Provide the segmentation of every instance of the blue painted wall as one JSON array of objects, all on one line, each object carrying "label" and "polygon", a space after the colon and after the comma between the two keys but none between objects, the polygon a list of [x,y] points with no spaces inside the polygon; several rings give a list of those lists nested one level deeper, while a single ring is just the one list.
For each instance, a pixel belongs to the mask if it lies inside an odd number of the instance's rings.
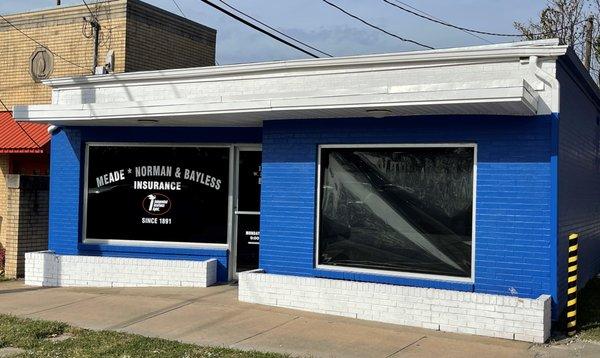
[{"label": "blue painted wall", "polygon": [[[437,116],[378,119],[346,119],[266,122],[261,134],[261,129],[119,128],[68,128],[55,133],[52,142],[51,178],[50,248],[60,254],[100,255],[176,259],[204,259],[215,256],[219,261],[219,281],[227,278],[227,251],[165,248],[151,248],[84,244],[80,243],[81,229],[83,165],[85,141],[175,142],[263,142],[263,185],[261,215],[261,267],[273,273],[323,277],[452,289],[528,297],[550,294],[556,299],[555,248],[556,222],[552,205],[555,181],[552,176],[556,155],[552,140],[556,138],[557,116],[518,117],[494,116]],[[476,215],[476,269],[474,284],[379,275],[333,272],[314,269],[314,231],[317,158],[317,144],[348,143],[424,143],[471,142],[478,144],[478,161]]]},{"label": "blue painted wall", "polygon": [[[344,279],[450,289],[533,298],[550,293],[553,298],[553,318],[557,319],[565,305],[568,233],[580,232],[579,261],[579,283],[581,287],[600,270],[600,103],[578,61],[561,58],[557,63],[557,77],[561,86],[561,114],[529,117],[489,116],[429,116],[377,119],[371,118],[274,121],[264,122],[264,128],[169,128],[129,127],[69,127],[56,132],[52,137],[51,159],[49,248],[61,254],[204,260],[213,257],[219,260],[218,280],[227,280],[228,250],[218,250],[82,244],[81,239],[84,149],[87,142],[263,143],[263,182],[262,189],[260,267],[271,273]],[[318,144],[437,143],[462,142],[477,143],[476,233],[475,278],[473,283],[402,278],[396,276],[328,271],[314,268],[314,243],[316,203],[317,148]]]},{"label": "blue painted wall", "polygon": [[560,117],[558,123],[559,155],[558,166],[558,222],[557,281],[559,296],[558,311],[562,311],[566,305],[568,238],[569,233],[576,232],[580,234],[578,254],[578,285],[581,289],[588,280],[600,271],[600,114],[598,101],[581,74],[586,72],[578,62],[558,61],[557,76],[561,86]]},{"label": "blue painted wall", "polygon": [[71,127],[62,129],[53,135],[51,149],[50,208],[49,227],[49,248],[59,254],[72,255],[91,255],[167,259],[196,260],[204,260],[208,258],[217,258],[219,263],[218,268],[218,281],[227,281],[228,250],[218,250],[171,248],[149,248],[130,246],[94,245],[81,243],[83,177],[85,142],[156,142],[179,143],[260,143],[262,136],[260,128],[191,128],[105,127]]},{"label": "blue painted wall", "polygon": [[[555,220],[552,216],[553,159],[556,155],[552,140],[556,116],[517,117],[497,116],[437,116],[378,119],[342,119],[299,121],[272,121],[263,123],[263,185],[262,189],[260,267],[271,273],[323,277],[451,289],[534,298],[542,294],[553,294],[556,301],[556,287],[552,269],[551,249],[555,244]],[[381,275],[331,272],[314,268],[314,247],[317,158],[317,145],[323,144],[370,143],[437,143],[442,142],[473,142],[478,144],[478,156],[476,206],[476,255],[474,284],[401,278]]]}]

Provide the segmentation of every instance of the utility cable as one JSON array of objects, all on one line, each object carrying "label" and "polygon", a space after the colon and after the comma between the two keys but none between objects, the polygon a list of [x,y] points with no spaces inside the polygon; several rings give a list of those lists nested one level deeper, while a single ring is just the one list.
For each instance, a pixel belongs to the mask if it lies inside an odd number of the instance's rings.
[{"label": "utility cable", "polygon": [[184,13],[179,5],[176,0],[172,0],[174,4],[179,11],[183,17],[187,19],[187,17]]},{"label": "utility cable", "polygon": [[[42,148],[29,134],[21,125],[18,121],[13,119],[13,120],[19,127],[24,134],[40,149]],[[0,98],[0,103],[4,108],[7,112],[11,113],[13,111],[10,111],[3,101]]]},{"label": "utility cable", "polygon": [[[185,14],[180,6],[176,0],[172,0],[173,3],[184,18],[188,19],[188,18]],[[215,61],[216,65],[219,65],[219,63],[216,59],[216,55],[215,57]]]},{"label": "utility cable", "polygon": [[[451,24],[447,22],[436,19],[430,16],[423,15],[411,10],[396,3],[394,3],[388,0],[381,0],[384,2],[401,10],[416,16],[441,25],[472,33],[492,36],[503,37],[523,37],[523,34],[515,34],[499,33],[483,31],[472,29]],[[561,29],[557,29],[554,31],[550,31],[542,33],[536,33],[530,35],[532,36],[542,36],[562,31],[567,29],[567,27]],[[578,25],[588,20],[587,19],[579,22],[573,25]]]},{"label": "utility cable", "polygon": [[325,3],[333,7],[347,15],[359,21],[368,26],[386,34],[402,41],[410,43],[429,49],[434,49],[434,47],[429,46],[414,40],[402,37],[396,34],[390,32],[367,21],[363,19],[358,16],[351,13],[339,6],[334,4],[327,0],[321,0]]},{"label": "utility cable", "polygon": [[318,58],[321,57],[290,42],[246,20],[219,6],[215,4],[208,0],[201,0],[201,1],[223,13],[244,24],[272,38],[291,47],[308,55],[314,58]]},{"label": "utility cable", "polygon": [[94,21],[98,22],[98,20],[95,14],[94,14],[89,6],[85,0],[82,0],[83,3],[86,7],[92,17],[93,17]]},{"label": "utility cable", "polygon": [[4,108],[7,112],[11,112],[10,110],[0,98],[0,103]]},{"label": "utility cable", "polygon": [[72,61],[65,58],[59,54],[50,49],[49,47],[41,43],[30,36],[24,32],[7,19],[2,15],[0,13],[0,19],[4,20],[4,21],[17,31],[26,37],[30,40],[34,42],[38,45],[45,49],[52,54],[57,57],[68,63],[85,70],[90,72],[90,70]]},{"label": "utility cable", "polygon": [[276,29],[256,18],[234,7],[223,0],[218,0],[222,3],[229,8],[249,18],[271,30],[291,40],[301,44],[326,56],[330,57],[334,57],[334,56],[326,52],[320,50],[308,44],[286,34]]},{"label": "utility cable", "polygon": [[[432,18],[441,22],[447,23],[447,22],[433,15],[408,4],[399,0],[393,0],[397,3],[399,3],[409,8],[422,14],[424,14]],[[489,44],[493,44],[493,42],[489,41],[489,40],[474,33],[465,30],[459,29],[461,31],[471,36],[481,40]]]}]

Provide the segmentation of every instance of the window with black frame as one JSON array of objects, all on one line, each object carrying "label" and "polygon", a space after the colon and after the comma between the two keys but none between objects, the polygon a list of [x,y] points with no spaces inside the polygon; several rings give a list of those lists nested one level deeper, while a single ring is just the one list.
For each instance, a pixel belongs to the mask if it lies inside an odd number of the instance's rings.
[{"label": "window with black frame", "polygon": [[88,145],[87,160],[87,188],[85,204],[86,217],[84,237],[88,240],[126,240],[131,243],[138,242],[159,242],[205,244],[227,244],[227,239],[229,204],[228,200],[230,153],[230,147],[205,146],[119,145],[103,144]]},{"label": "window with black frame", "polygon": [[437,146],[360,146],[354,147],[324,146],[320,148],[320,191],[317,265],[470,278],[471,277],[473,234],[473,213],[475,145]]}]

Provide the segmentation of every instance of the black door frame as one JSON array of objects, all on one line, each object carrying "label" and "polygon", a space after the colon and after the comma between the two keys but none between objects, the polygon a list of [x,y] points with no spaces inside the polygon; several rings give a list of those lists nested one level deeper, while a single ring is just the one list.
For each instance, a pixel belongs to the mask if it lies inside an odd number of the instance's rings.
[{"label": "black door frame", "polygon": [[262,147],[259,143],[255,145],[240,145],[234,147],[234,180],[233,203],[233,207],[232,238],[230,250],[229,263],[230,271],[229,269],[230,279],[237,279],[237,258],[238,236],[238,215],[260,215],[260,211],[238,211],[238,204],[239,182],[239,166],[240,162],[239,160],[240,152],[247,151],[262,152]]}]

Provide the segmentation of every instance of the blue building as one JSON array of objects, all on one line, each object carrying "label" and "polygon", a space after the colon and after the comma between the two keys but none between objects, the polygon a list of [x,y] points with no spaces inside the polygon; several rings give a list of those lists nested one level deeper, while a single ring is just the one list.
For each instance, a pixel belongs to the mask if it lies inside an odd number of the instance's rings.
[{"label": "blue building", "polygon": [[15,107],[16,119],[52,123],[50,231],[50,251],[27,255],[26,282],[37,285],[146,286],[201,286],[238,279],[240,300],[441,330],[540,342],[548,338],[551,322],[559,319],[566,306],[568,234],[580,233],[578,276],[579,288],[600,271],[600,92],[571,49],[549,40],[511,44],[339,58],[263,63],[46,80],[53,89],[53,105]]}]

